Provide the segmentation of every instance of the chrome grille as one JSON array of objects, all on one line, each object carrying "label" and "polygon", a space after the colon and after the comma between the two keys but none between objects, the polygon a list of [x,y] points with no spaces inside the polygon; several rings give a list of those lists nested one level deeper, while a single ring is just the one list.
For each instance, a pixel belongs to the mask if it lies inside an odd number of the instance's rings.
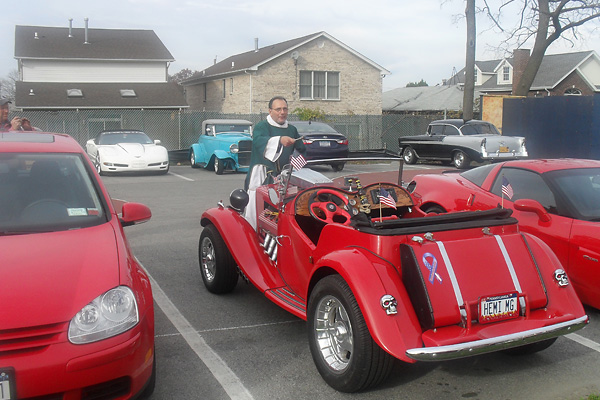
[{"label": "chrome grille", "polygon": [[238,161],[239,167],[248,167],[250,163],[251,154],[252,146],[252,140],[243,140],[238,142],[238,147],[239,151],[238,152]]}]

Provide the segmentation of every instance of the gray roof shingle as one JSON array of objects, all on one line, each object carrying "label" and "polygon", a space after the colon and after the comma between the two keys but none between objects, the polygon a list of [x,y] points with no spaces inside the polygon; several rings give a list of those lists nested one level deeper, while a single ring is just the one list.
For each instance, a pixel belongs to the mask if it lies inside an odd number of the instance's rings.
[{"label": "gray roof shingle", "polygon": [[[530,90],[540,90],[553,88],[578,67],[584,60],[595,55],[595,51],[584,51],[580,52],[545,55]],[[484,73],[493,73],[503,60],[498,58],[498,60],[480,61],[476,61],[477,67]],[[513,89],[510,84],[498,85],[496,79],[492,78],[482,85],[477,87],[478,90],[500,90],[504,91]],[[448,80],[448,84],[453,84],[464,83],[464,68]],[[505,59],[512,65],[515,63],[512,57]]]},{"label": "gray roof shingle", "polygon": [[72,28],[73,37],[69,37],[69,27],[22,26],[18,24],[15,28],[15,59],[69,59],[122,60],[137,60],[174,61],[173,57],[154,31],[148,30],[102,29],[88,28],[88,40],[89,44],[85,44],[85,28]]},{"label": "gray roof shingle", "polygon": [[385,74],[390,74],[390,72],[362,55],[323,31],[278,43],[250,51],[231,56],[207,68],[182,82],[183,86],[192,85],[212,80],[219,77],[238,74],[246,70],[256,70],[263,64],[286,53],[291,51],[303,44],[321,37],[325,37],[341,46],[363,60],[381,71]]},{"label": "gray roof shingle", "polygon": [[[175,109],[188,107],[183,96],[182,87],[174,83],[57,83],[27,82],[17,81],[16,86],[15,104],[16,108],[41,110],[50,109],[113,109],[117,108],[124,109]],[[80,89],[83,95],[82,97],[67,97],[67,91],[71,89]],[[121,90],[134,90],[136,97],[122,97]]]}]

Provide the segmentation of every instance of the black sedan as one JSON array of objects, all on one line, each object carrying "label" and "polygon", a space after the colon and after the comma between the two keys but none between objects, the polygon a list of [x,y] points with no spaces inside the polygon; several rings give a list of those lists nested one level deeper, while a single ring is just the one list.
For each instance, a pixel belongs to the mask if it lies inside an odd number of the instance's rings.
[{"label": "black sedan", "polygon": [[[306,160],[324,160],[323,164],[328,164],[332,166],[333,170],[340,171],[344,168],[345,163],[337,160],[341,158],[347,158],[349,150],[348,145],[348,139],[342,134],[338,132],[326,123],[310,121],[296,121],[290,123],[295,126],[302,137],[307,150],[304,156]],[[326,161],[335,159],[335,161]]]},{"label": "black sedan", "polygon": [[415,164],[419,159],[426,160],[440,160],[444,162],[451,162],[456,168],[461,169],[467,168],[471,162],[500,161],[526,158],[528,154],[525,145],[525,138],[502,135],[494,125],[486,121],[474,120],[450,119],[430,122],[426,134],[411,136],[406,136],[398,138],[400,153],[407,164]]}]

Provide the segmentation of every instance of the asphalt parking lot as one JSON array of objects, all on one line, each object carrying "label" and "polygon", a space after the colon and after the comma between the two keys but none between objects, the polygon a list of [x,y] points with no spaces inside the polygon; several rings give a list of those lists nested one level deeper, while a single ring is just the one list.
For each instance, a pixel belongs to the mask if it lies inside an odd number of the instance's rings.
[{"label": "asphalt parking lot", "polygon": [[[352,395],[336,392],[323,381],[315,368],[309,351],[305,322],[278,308],[253,287],[240,280],[233,293],[222,296],[210,294],[203,286],[198,264],[198,241],[201,230],[199,222],[202,212],[222,200],[227,204],[230,191],[243,186],[244,174],[228,173],[218,176],[214,172],[182,166],[173,166],[167,175],[106,176],[103,180],[113,198],[144,203],[151,208],[154,217],[146,224],[124,228],[134,252],[152,276],[155,300],[157,373],[157,385],[152,399],[294,399],[301,400],[318,398],[339,399],[355,398],[372,399],[581,399],[600,392],[600,311],[586,307],[591,322],[585,329],[560,339],[550,348],[537,354],[517,357],[499,353],[437,363],[397,364],[390,378],[381,386],[373,390]],[[341,173],[333,173],[329,167],[318,167],[320,171],[331,176],[345,175],[360,170],[384,171],[397,169],[397,163],[368,165],[348,165]],[[405,181],[416,172],[439,172],[440,166],[415,165],[405,167]]]}]

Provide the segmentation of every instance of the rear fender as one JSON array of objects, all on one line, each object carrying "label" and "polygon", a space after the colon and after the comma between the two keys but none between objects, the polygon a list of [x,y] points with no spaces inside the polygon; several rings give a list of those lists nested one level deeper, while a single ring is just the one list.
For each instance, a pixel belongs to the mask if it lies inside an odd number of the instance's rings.
[{"label": "rear fender", "polygon": [[[415,347],[422,347],[421,332],[420,325],[396,267],[377,255],[361,247],[349,247],[345,249],[333,252],[319,259],[311,279],[311,289],[323,275],[330,274],[332,269],[339,274],[349,285],[358,303],[371,335],[377,344],[391,355],[406,362],[416,362],[405,355],[406,350]],[[381,297],[386,295],[392,295],[397,301],[397,314],[388,315],[381,304]]]},{"label": "rear fender", "polygon": [[206,156],[206,152],[204,146],[198,143],[194,143],[191,145],[189,157],[190,156],[191,158],[191,154],[192,150],[194,152],[195,160],[197,164],[205,164],[207,163]]},{"label": "rear fender", "polygon": [[536,236],[526,233],[522,233],[536,263],[547,294],[548,300],[547,308],[557,313],[571,313],[577,316],[585,315],[585,311],[577,295],[570,279],[568,286],[560,286],[555,276],[555,272],[560,269],[565,270],[558,258],[548,245]]},{"label": "rear fender", "polygon": [[219,207],[208,209],[202,214],[201,221],[201,226],[213,225],[217,228],[238,266],[243,273],[252,283],[256,287],[263,292],[272,288],[284,286],[284,283],[271,265],[271,261],[260,245],[257,233],[243,216],[236,211],[230,208]]}]

